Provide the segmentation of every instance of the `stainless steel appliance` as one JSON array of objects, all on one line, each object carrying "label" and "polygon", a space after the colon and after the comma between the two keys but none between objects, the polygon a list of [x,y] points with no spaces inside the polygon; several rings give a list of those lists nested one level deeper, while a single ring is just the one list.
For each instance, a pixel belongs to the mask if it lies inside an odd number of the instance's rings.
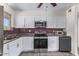
[{"label": "stainless steel appliance", "polygon": [[35,28],[46,28],[47,24],[46,21],[35,21]]},{"label": "stainless steel appliance", "polygon": [[59,37],[59,51],[64,52],[70,52],[71,50],[71,37],[69,36],[62,36],[64,37]]},{"label": "stainless steel appliance", "polygon": [[46,28],[46,23],[47,25],[46,21],[35,21],[35,27],[36,29],[39,28],[39,32],[38,29],[36,32],[35,30],[34,41],[34,48],[35,52],[47,52],[48,46],[48,39],[46,31],[41,30],[40,28]]},{"label": "stainless steel appliance", "polygon": [[34,46],[35,52],[47,52],[48,46],[48,39],[46,34],[35,34],[34,39]]}]

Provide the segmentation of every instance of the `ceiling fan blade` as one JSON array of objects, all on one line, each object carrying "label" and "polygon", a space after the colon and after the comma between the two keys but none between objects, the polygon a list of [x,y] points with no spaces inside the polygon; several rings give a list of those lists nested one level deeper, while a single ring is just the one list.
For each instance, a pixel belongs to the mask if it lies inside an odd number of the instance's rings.
[{"label": "ceiling fan blade", "polygon": [[37,8],[40,8],[41,7],[43,3],[40,3]]},{"label": "ceiling fan blade", "polygon": [[55,3],[49,3],[54,7],[58,5]]}]

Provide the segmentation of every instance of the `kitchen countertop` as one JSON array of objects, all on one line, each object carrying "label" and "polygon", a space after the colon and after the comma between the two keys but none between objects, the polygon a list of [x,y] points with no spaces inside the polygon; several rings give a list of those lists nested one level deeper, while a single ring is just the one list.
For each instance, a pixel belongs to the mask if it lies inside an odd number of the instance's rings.
[{"label": "kitchen countertop", "polygon": [[[28,33],[28,34],[25,34],[25,33],[19,34],[14,36],[14,37],[7,38],[5,37],[3,42],[3,44],[5,44],[15,40],[21,37],[34,37],[34,33]],[[56,36],[58,37],[57,35],[54,35],[54,34],[50,34],[51,33],[47,34],[48,37],[51,37],[52,36],[54,37],[55,36],[56,37]],[[6,38],[6,39],[5,38]]]},{"label": "kitchen countertop", "polygon": [[[21,36],[21,37],[15,38],[8,40],[3,40],[3,44],[5,44],[13,41],[18,39],[22,37],[31,37],[33,36]],[[54,37],[59,37],[57,36],[51,36]],[[51,37],[50,35],[49,37]]]},{"label": "kitchen countertop", "polygon": [[8,40],[7,38],[7,40],[3,40],[3,44],[5,44],[13,41],[18,39],[22,37],[34,37],[32,36],[19,36],[21,37],[16,37]]},{"label": "kitchen countertop", "polygon": [[7,40],[3,40],[3,44],[5,44],[13,41],[17,39],[18,38],[14,38],[14,39]]}]

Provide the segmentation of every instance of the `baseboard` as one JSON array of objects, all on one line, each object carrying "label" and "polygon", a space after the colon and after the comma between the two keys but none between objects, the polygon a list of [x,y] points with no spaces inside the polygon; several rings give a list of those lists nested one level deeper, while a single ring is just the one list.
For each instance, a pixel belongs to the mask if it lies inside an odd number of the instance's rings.
[{"label": "baseboard", "polygon": [[32,51],[23,51],[17,56],[21,56],[22,53],[25,53],[34,52],[34,50]]},{"label": "baseboard", "polygon": [[4,54],[0,53],[0,57],[1,56]]}]

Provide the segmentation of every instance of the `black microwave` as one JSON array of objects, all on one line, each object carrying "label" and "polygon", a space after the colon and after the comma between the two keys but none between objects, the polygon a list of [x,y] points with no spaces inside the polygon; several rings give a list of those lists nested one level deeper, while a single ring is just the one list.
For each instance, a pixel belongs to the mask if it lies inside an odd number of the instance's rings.
[{"label": "black microwave", "polygon": [[35,28],[42,28],[43,26],[45,29],[47,24],[46,21],[35,21]]}]

